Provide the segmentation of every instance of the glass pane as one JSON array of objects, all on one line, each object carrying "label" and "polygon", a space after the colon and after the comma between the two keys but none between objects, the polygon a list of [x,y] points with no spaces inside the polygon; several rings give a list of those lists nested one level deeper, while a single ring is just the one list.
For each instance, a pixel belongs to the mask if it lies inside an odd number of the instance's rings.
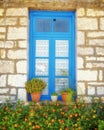
[{"label": "glass pane", "polygon": [[49,55],[49,40],[36,40],[36,57],[48,57]]},{"label": "glass pane", "polygon": [[68,60],[66,59],[56,59],[56,73],[55,71],[56,75],[57,76],[68,76]]},{"label": "glass pane", "polygon": [[69,82],[68,78],[56,78],[55,80],[55,84],[56,88],[55,86],[55,91],[58,92],[63,89],[66,88],[68,88],[69,84]]},{"label": "glass pane", "polygon": [[41,78],[42,80],[46,82],[47,86],[46,87],[42,92],[42,95],[48,95],[48,78]]},{"label": "glass pane", "polygon": [[69,45],[68,44],[68,40],[56,40],[56,57],[68,57],[68,51]]},{"label": "glass pane", "polygon": [[36,76],[48,76],[48,59],[36,59],[36,68],[35,72]]},{"label": "glass pane", "polygon": [[69,30],[69,28],[68,19],[55,19],[53,20],[54,22],[54,32],[68,32]]},{"label": "glass pane", "polygon": [[36,19],[36,31],[39,32],[50,32],[51,30],[51,20],[49,19],[39,18],[41,19]]}]

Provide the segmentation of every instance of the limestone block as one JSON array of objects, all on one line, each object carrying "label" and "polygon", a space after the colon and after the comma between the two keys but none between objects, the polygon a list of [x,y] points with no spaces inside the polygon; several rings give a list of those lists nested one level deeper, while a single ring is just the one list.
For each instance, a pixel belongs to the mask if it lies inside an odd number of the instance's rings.
[{"label": "limestone block", "polygon": [[17,21],[17,18],[8,18],[4,19],[6,18],[1,18],[0,21],[0,25],[4,26],[9,25],[16,25]]},{"label": "limestone block", "polygon": [[97,30],[98,28],[98,22],[97,18],[78,18],[77,21],[77,29],[80,30]]},{"label": "limestone block", "polygon": [[4,102],[4,104],[7,100],[11,101],[11,102],[16,100],[16,96],[14,96],[7,94],[2,95],[0,97],[0,101]]},{"label": "limestone block", "polygon": [[12,95],[16,95],[16,89],[14,88],[13,87],[10,91],[11,96]]},{"label": "limestone block", "polygon": [[96,61],[98,59],[96,57],[92,56],[86,56],[86,61]]},{"label": "limestone block", "polygon": [[86,63],[86,68],[92,68],[93,66],[93,64],[91,63]]},{"label": "limestone block", "polygon": [[97,55],[99,55],[104,56],[104,48],[98,47],[97,46],[96,51]]},{"label": "limestone block", "polygon": [[104,16],[104,11],[102,10],[89,9],[87,9],[87,16],[92,16],[94,17],[99,16]]},{"label": "limestone block", "polygon": [[27,94],[25,89],[18,89],[18,99],[23,100],[21,101],[26,101],[27,99]]},{"label": "limestone block", "polygon": [[6,25],[5,19],[4,18],[0,18],[0,25],[2,26]]},{"label": "limestone block", "polygon": [[0,73],[14,73],[14,62],[12,61],[5,60],[7,61],[3,60],[0,60]]},{"label": "limestone block", "polygon": [[4,9],[1,8],[0,11],[0,16],[3,16],[4,12]]},{"label": "limestone block", "polygon": [[103,79],[103,74],[102,70],[99,70],[99,80],[102,81]]},{"label": "limestone block", "polygon": [[6,32],[6,28],[4,27],[0,27],[0,31],[1,33],[5,33]]},{"label": "limestone block", "polygon": [[22,50],[9,50],[7,56],[9,59],[27,59],[27,54],[26,50],[20,49]]},{"label": "limestone block", "polygon": [[24,87],[24,83],[25,83],[27,78],[26,75],[18,74],[16,75],[8,75],[8,85],[15,87]]},{"label": "limestone block", "polygon": [[99,57],[95,56],[97,57],[91,56],[86,56],[86,61],[92,61],[90,62],[95,61],[93,62],[97,61],[101,61],[104,62],[104,57],[100,57],[102,56]]},{"label": "limestone block", "polygon": [[0,18],[0,25],[4,26],[7,25],[16,25],[17,23],[17,18],[5,18],[7,19],[2,18],[1,20]]},{"label": "limestone block", "polygon": [[104,68],[104,63],[99,63],[95,62],[97,63],[88,63],[86,64],[86,68]]},{"label": "limestone block", "polygon": [[27,61],[18,61],[16,65],[17,73],[25,73],[26,75],[27,71]]},{"label": "limestone block", "polygon": [[77,73],[77,80],[80,81],[96,81],[97,79],[98,74],[96,70],[78,70]]},{"label": "limestone block", "polygon": [[99,86],[101,87],[97,87],[97,95],[104,95],[104,86]]},{"label": "limestone block", "polygon": [[0,89],[0,94],[7,94],[9,92],[9,88],[4,88]]},{"label": "limestone block", "polygon": [[104,18],[100,18],[100,29],[103,30],[104,30]]},{"label": "limestone block", "polygon": [[7,48],[13,48],[14,46],[14,41],[7,41],[6,40],[5,45],[4,47]]},{"label": "limestone block", "polygon": [[0,41],[0,48],[4,48],[4,42],[2,41]]},{"label": "limestone block", "polygon": [[81,31],[78,31],[77,34],[77,45],[84,45],[85,43],[85,33]]},{"label": "limestone block", "polygon": [[13,96],[11,95],[9,96],[10,98],[11,103],[12,101],[16,101],[17,99],[16,100],[17,96]]},{"label": "limestone block", "polygon": [[0,75],[0,87],[6,87],[6,81],[7,75]]},{"label": "limestone block", "polygon": [[100,61],[104,62],[104,57],[100,57],[102,56],[98,57],[97,56],[97,61]]},{"label": "limestone block", "polygon": [[20,23],[21,27],[23,25],[28,25],[28,19],[26,17],[22,17],[21,19],[20,17]]},{"label": "limestone block", "polygon": [[88,85],[92,85],[97,87],[100,86],[104,86],[104,82],[89,82]]},{"label": "limestone block", "polygon": [[24,8],[26,7],[22,8],[24,7],[20,8],[7,8],[6,15],[7,16],[28,16],[28,8]]},{"label": "limestone block", "polygon": [[77,17],[80,16],[84,16],[85,14],[85,9],[83,8],[78,8],[76,14],[77,12]]},{"label": "limestone block", "polygon": [[10,40],[16,40],[19,39],[17,40],[22,39],[27,39],[27,27],[9,27],[8,30],[7,39]]},{"label": "limestone block", "polygon": [[5,34],[0,34],[0,39],[4,39],[3,40],[5,39]]},{"label": "limestone block", "polygon": [[88,95],[95,95],[95,87],[93,86],[88,86]]},{"label": "limestone block", "polygon": [[88,32],[87,37],[94,38],[99,38],[104,37],[104,31],[97,31],[95,32]]},{"label": "limestone block", "polygon": [[78,83],[77,86],[77,94],[80,95],[85,95],[86,91],[85,83]]},{"label": "limestone block", "polygon": [[0,101],[4,102],[11,97],[8,95],[0,95]]},{"label": "limestone block", "polygon": [[79,57],[77,59],[77,68],[84,68],[84,62],[83,58]]},{"label": "limestone block", "polygon": [[23,40],[24,41],[19,41],[18,44],[19,47],[22,48],[27,48],[27,41]]},{"label": "limestone block", "polygon": [[80,55],[93,55],[94,53],[94,52],[93,48],[89,47],[78,47],[77,50],[77,54]]},{"label": "limestone block", "polygon": [[4,59],[6,57],[6,53],[5,49],[1,49],[0,51],[0,55],[1,59]]},{"label": "limestone block", "polygon": [[104,39],[93,39],[89,40],[89,44],[88,42],[89,45],[98,46],[104,46]]},{"label": "limestone block", "polygon": [[14,42],[12,41],[4,41],[6,42],[2,41],[0,43],[0,48],[13,48],[14,46]]},{"label": "limestone block", "polygon": [[78,96],[79,101],[82,102],[80,101],[84,102],[83,101],[86,103],[91,103],[92,98],[88,96]]}]

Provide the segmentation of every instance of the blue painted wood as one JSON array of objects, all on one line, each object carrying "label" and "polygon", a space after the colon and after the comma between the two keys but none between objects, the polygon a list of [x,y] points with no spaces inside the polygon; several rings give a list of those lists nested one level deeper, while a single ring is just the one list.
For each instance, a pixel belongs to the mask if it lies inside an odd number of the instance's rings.
[{"label": "blue painted wood", "polygon": [[[48,95],[43,95],[41,96],[41,100],[50,100],[50,94],[55,91],[55,78],[66,78],[66,76],[56,76],[55,73],[55,60],[58,59],[68,59],[69,61],[69,67],[68,71],[69,75],[68,77],[69,81],[69,86],[72,86],[75,90],[76,88],[76,62],[75,55],[76,57],[75,42],[75,13],[74,11],[70,12],[52,11],[37,11],[31,10],[29,14],[30,24],[29,22],[30,27],[29,32],[29,48],[28,71],[28,79],[35,77],[41,78],[44,77],[49,79],[48,88]],[[48,59],[49,63],[49,75],[47,76],[36,76],[35,73],[35,69],[36,60],[37,58],[41,59],[41,57],[37,57],[36,56],[35,49],[36,51],[36,40],[49,40],[49,57],[42,57],[44,59]],[[69,56],[67,57],[55,57],[55,40],[68,40],[69,42]],[[54,19],[68,19],[69,21],[69,31],[67,32],[54,32],[53,27],[54,27],[53,22]],[[36,20],[41,18],[46,19],[50,19],[51,21],[51,31],[49,32],[37,32],[36,29]],[[31,98],[29,94],[28,95],[28,100],[31,100]],[[58,99],[62,100],[60,95]]]}]

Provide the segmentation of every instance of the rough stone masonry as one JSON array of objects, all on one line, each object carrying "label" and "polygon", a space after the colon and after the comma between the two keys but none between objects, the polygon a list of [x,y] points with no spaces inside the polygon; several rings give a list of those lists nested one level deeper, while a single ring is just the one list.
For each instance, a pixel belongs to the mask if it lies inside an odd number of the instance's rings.
[{"label": "rough stone masonry", "polygon": [[[29,8],[24,6],[22,7],[12,6],[6,8],[4,7],[0,8],[0,100],[5,100],[5,98],[11,98],[11,100],[15,100],[20,99],[26,101],[27,99],[27,94],[24,87],[24,83],[27,79],[28,69],[28,56],[29,34],[29,19],[28,15],[29,11]],[[76,69],[77,85],[76,83],[77,93],[78,97],[83,97],[86,102],[90,102],[91,101],[91,97],[94,96],[95,98],[100,97],[103,101],[104,99],[104,9],[100,8],[78,7],[75,9],[76,13]],[[36,6],[41,10],[42,8],[42,3],[36,4],[38,5],[35,4],[34,11]],[[63,7],[63,10],[65,10],[65,6],[61,6],[61,4],[67,5],[65,3],[61,3],[57,8],[57,11],[59,6]],[[46,3],[46,5],[45,9],[49,8]],[[54,10],[54,7],[49,7]],[[70,12],[70,8],[66,8],[69,10]],[[48,4],[49,6],[49,2],[48,0]],[[55,9],[56,11],[56,7],[55,5]]]}]

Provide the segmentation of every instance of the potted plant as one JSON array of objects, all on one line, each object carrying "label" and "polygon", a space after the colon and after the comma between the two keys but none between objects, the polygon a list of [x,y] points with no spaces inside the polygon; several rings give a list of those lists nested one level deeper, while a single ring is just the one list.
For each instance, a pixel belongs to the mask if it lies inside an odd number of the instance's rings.
[{"label": "potted plant", "polygon": [[73,98],[75,94],[75,90],[71,88],[66,88],[62,90],[61,89],[62,101],[69,104],[73,101]]},{"label": "potted plant", "polygon": [[51,95],[51,99],[53,102],[57,101],[58,95],[56,92],[53,92]]},{"label": "potted plant", "polygon": [[31,78],[33,79],[29,80],[25,83],[25,87],[27,91],[27,92],[31,94],[31,97],[33,101],[39,102],[41,94],[43,90],[46,86],[46,84],[42,79],[36,78]]}]

